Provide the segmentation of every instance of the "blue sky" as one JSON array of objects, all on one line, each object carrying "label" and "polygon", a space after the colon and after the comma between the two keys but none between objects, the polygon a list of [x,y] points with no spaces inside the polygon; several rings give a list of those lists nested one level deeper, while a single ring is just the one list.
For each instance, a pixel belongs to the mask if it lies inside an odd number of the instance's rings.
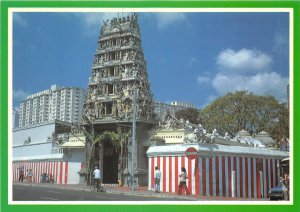
[{"label": "blue sky", "polygon": [[[142,39],[142,43],[152,90],[155,100],[162,102],[179,101],[191,102],[200,109],[210,103],[216,98],[237,90],[245,89],[260,95],[273,95],[280,101],[287,101],[286,86],[289,80],[289,15],[285,12],[252,13],[214,12],[206,12],[180,13],[139,13],[139,21]],[[13,16],[13,104],[15,108],[28,95],[47,89],[54,84],[62,86],[71,86],[87,88],[93,60],[96,48],[102,20],[117,16],[117,13],[101,13],[15,12]]]}]

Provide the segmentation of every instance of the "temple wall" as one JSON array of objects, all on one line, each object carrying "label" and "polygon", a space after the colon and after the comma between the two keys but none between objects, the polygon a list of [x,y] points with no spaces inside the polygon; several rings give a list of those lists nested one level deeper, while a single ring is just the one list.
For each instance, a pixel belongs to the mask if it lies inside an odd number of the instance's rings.
[{"label": "temple wall", "polygon": [[[269,150],[265,150],[265,154],[257,154],[247,150],[248,148],[242,148],[246,153],[232,151],[232,152],[217,151],[215,152],[208,152],[198,149],[198,155],[196,159],[192,160],[187,158],[184,151],[175,151],[173,149],[168,152],[165,147],[161,154],[157,154],[151,151],[151,146],[148,152],[148,165],[149,169],[148,180],[148,190],[154,190],[154,169],[156,165],[160,168],[162,176],[160,186],[162,192],[168,192],[173,193],[178,192],[179,176],[182,167],[186,168],[188,176],[187,185],[190,192],[195,195],[204,196],[236,197],[241,198],[256,198],[267,197],[268,190],[278,184],[280,179],[279,174],[279,164],[281,159],[289,156],[281,152],[278,154],[268,154]],[[181,148],[188,148],[187,144]]]},{"label": "temple wall", "polygon": [[[23,167],[25,171],[25,177],[26,175],[26,170],[28,169],[32,169],[33,174],[33,178],[32,179],[33,183],[41,183],[41,174],[43,173],[50,174],[53,176],[55,183],[60,184],[67,184],[69,183],[70,173],[71,175],[73,174],[69,172],[69,167],[70,165],[68,161],[50,160],[45,161],[40,160],[36,161],[21,161],[15,162],[12,164],[13,178],[13,182],[14,182],[18,181],[19,175],[19,168]],[[80,165],[79,168],[80,170]]]}]

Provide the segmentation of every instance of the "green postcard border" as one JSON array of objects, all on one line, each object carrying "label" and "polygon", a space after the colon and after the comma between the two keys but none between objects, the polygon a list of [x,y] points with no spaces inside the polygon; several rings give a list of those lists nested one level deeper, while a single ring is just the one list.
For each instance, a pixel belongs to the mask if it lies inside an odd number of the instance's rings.
[{"label": "green postcard border", "polygon": [[298,23],[300,19],[300,0],[280,1],[216,1],[121,1],[42,1],[20,1],[16,0],[14,1],[0,0],[1,16],[1,31],[0,35],[1,41],[1,55],[0,62],[1,66],[0,77],[0,101],[0,134],[1,138],[0,147],[1,160],[0,173],[1,186],[0,211],[6,212],[19,211],[41,212],[56,211],[74,212],[86,209],[90,212],[95,211],[145,211],[143,212],[152,211],[196,211],[200,210],[209,211],[226,211],[230,212],[243,210],[244,212],[263,211],[267,210],[272,212],[281,211],[289,212],[290,211],[300,211],[300,207],[299,180],[294,180],[294,205],[251,205],[251,201],[246,205],[202,205],[203,203],[197,202],[193,205],[99,205],[8,205],[8,189],[7,187],[8,179],[8,81],[8,9],[14,7],[26,8],[37,7],[41,7],[63,8],[70,7],[74,8],[78,7],[127,8],[182,8],[276,8],[293,8],[294,14],[294,78],[293,87],[294,129],[293,141],[294,153],[294,179],[300,179],[300,175],[299,171],[300,163],[299,157],[295,154],[299,149],[300,145],[298,141],[300,136],[296,132],[296,127],[299,122],[299,113],[294,109],[299,108],[299,100],[295,98],[299,95],[299,81],[295,80],[299,78],[300,56],[300,24]]}]

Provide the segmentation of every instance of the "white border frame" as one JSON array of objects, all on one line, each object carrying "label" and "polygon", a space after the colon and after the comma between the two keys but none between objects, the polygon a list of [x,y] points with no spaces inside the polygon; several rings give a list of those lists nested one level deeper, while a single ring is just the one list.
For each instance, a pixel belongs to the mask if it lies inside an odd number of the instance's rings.
[{"label": "white border frame", "polygon": [[12,181],[8,180],[8,205],[45,205],[43,204],[51,205],[116,205],[183,205],[181,204],[190,205],[293,205],[293,134],[293,93],[294,69],[293,65],[294,57],[293,53],[294,49],[293,43],[294,39],[293,35],[294,29],[294,13],[293,8],[132,8],[120,8],[116,9],[112,8],[47,8],[8,8],[8,114],[8,179],[12,179],[12,111],[13,107],[12,88],[12,80],[13,66],[12,62],[13,54],[13,13],[16,12],[102,12],[106,13],[117,12],[188,12],[200,12],[204,13],[213,12],[267,12],[285,12],[289,13],[289,78],[290,85],[289,90],[290,124],[290,179],[291,177],[290,186],[290,194],[292,194],[289,201],[280,202],[252,201],[217,201],[175,202],[162,201],[160,202],[144,201],[138,202],[116,201],[101,201],[103,202],[95,201],[82,201],[78,202],[72,201],[59,201],[55,202],[49,201],[12,201]]}]

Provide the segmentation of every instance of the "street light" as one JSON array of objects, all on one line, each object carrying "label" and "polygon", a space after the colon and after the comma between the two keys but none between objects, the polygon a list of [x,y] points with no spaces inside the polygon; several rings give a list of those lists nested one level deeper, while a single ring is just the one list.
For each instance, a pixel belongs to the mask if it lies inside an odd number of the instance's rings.
[{"label": "street light", "polygon": [[134,87],[133,94],[133,109],[132,132],[132,149],[131,166],[131,191],[134,191],[135,189],[135,181],[134,177],[135,173],[136,153],[136,90]]}]

